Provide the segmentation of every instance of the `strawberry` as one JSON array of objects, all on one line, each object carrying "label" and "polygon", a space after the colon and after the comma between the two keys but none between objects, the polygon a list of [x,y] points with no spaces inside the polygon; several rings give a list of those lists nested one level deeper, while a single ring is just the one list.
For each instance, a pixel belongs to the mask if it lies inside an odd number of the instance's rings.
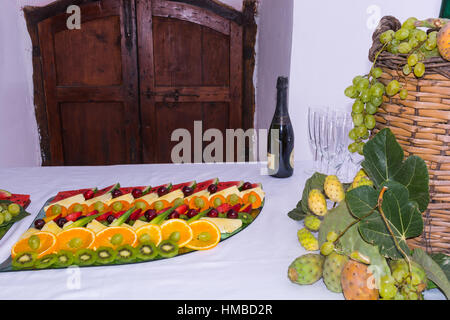
[{"label": "strawberry", "polygon": [[143,209],[138,209],[132,213],[129,219],[134,221],[135,220],[139,219],[144,213],[142,210]]},{"label": "strawberry", "polygon": [[93,211],[86,214],[86,216],[90,216],[95,215],[99,213],[97,210],[93,210]]},{"label": "strawberry", "polygon": [[182,205],[178,207],[173,211],[177,212],[180,216],[181,215],[185,214],[188,210],[189,209],[188,205],[184,204],[185,205]]},{"label": "strawberry", "polygon": [[107,212],[103,214],[96,218],[97,221],[106,221],[109,215],[111,215],[111,212]]},{"label": "strawberry", "polygon": [[116,213],[113,213],[113,215],[116,219],[122,216],[126,211],[120,211]]},{"label": "strawberry", "polygon": [[82,212],[75,212],[70,214],[65,217],[67,221],[76,221],[82,214]]},{"label": "strawberry", "polygon": [[240,209],[239,213],[240,212],[250,213],[252,209],[252,205],[250,203],[245,205]]},{"label": "strawberry", "polygon": [[223,203],[223,204],[219,206],[216,208],[219,213],[224,213],[229,211],[232,207],[232,206],[227,203]]},{"label": "strawberry", "polygon": [[241,208],[241,204],[237,203],[239,204],[237,204],[231,207],[233,208],[230,208],[237,212],[239,212]]}]

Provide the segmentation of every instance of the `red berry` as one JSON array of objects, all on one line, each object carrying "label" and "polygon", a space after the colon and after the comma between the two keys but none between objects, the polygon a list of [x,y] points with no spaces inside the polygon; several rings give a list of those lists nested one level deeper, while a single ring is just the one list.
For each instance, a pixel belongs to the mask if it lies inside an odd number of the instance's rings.
[{"label": "red berry", "polygon": [[211,209],[208,213],[207,216],[213,218],[215,218],[219,216],[219,212],[215,209]]},{"label": "red berry", "polygon": [[232,219],[236,219],[238,218],[238,214],[235,210],[231,209],[227,212],[227,218]]},{"label": "red berry", "polygon": [[135,199],[138,198],[142,197],[143,193],[142,190],[136,188],[132,190],[132,195]]},{"label": "red berry", "polygon": [[83,193],[85,200],[93,199],[92,198],[94,197],[94,193],[93,190],[86,190],[88,191],[84,192],[84,195]]},{"label": "red berry", "polygon": [[187,216],[188,218],[192,218],[198,214],[198,211],[194,209],[190,209],[189,211],[188,209]]}]

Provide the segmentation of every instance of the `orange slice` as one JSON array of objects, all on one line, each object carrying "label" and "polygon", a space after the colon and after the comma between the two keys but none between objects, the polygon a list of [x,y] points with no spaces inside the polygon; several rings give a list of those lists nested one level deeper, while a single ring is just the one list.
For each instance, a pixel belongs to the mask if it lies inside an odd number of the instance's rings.
[{"label": "orange slice", "polygon": [[[203,211],[208,209],[210,205],[210,203],[207,197],[203,196],[194,196],[189,202],[189,208],[191,209],[195,209],[199,211]],[[196,201],[198,199],[202,199],[204,204],[204,206],[202,207],[197,206]]]},{"label": "orange slice", "polygon": [[137,235],[138,240],[141,241],[141,239],[143,239],[147,238],[157,246],[159,245],[162,240],[162,231],[159,225],[152,224],[148,224],[139,228],[135,231]]},{"label": "orange slice", "polygon": [[145,207],[143,210],[144,212],[148,210],[150,207],[150,206],[147,201],[146,201],[142,199],[138,199],[133,202],[133,206],[136,206],[137,203],[142,203],[146,206]]},{"label": "orange slice", "polygon": [[[222,204],[227,202],[225,197],[223,195],[217,194],[219,195],[214,195],[209,199],[210,207],[216,208]],[[220,199],[221,203],[221,204],[217,205],[214,204],[216,199]]]},{"label": "orange slice", "polygon": [[57,235],[58,241],[58,250],[66,250],[74,252],[80,249],[91,248],[95,240],[95,233],[91,230],[86,228],[80,227],[76,227],[78,228],[74,228],[68,229],[63,231]]},{"label": "orange slice", "polygon": [[193,239],[193,233],[190,227],[186,221],[181,219],[171,219],[164,222],[161,226],[162,235],[162,239],[165,240],[169,239],[174,232],[179,232],[180,236],[179,240],[177,242],[179,248],[183,247]]},{"label": "orange slice", "polygon": [[[250,204],[252,205],[252,209],[256,209],[262,206],[262,201],[260,197],[257,193],[252,191],[252,192],[245,194],[243,198],[243,202],[246,204]],[[253,202],[250,201],[250,197],[251,195],[254,200]]]},{"label": "orange slice", "polygon": [[232,204],[231,201],[231,197],[235,195],[236,194],[231,194],[227,196],[227,203],[233,206],[237,204],[243,204],[243,202],[242,198],[236,195],[238,197],[238,201],[236,203]]},{"label": "orange slice", "polygon": [[163,204],[163,209],[169,207],[170,205],[170,204],[167,200],[161,199],[163,200],[158,200],[154,201],[150,207],[152,208],[150,209],[155,209],[155,204],[158,202],[162,202]]},{"label": "orange slice", "polygon": [[[15,243],[11,250],[11,254],[13,258],[18,254],[24,252],[31,251],[37,253],[37,259],[45,255],[50,254],[57,251],[58,246],[57,237],[53,233],[42,231],[40,231],[33,234],[28,237],[22,239]],[[36,249],[32,249],[29,244],[29,240],[31,236],[37,236],[39,239],[39,247]]]},{"label": "orange slice", "polygon": [[124,245],[128,245],[135,246],[137,243],[137,236],[136,232],[132,229],[127,227],[118,226],[116,227],[109,227],[103,230],[96,234],[96,238],[93,247],[96,248],[103,247],[101,246],[111,247],[115,249],[120,246]]},{"label": "orange slice", "polygon": [[52,209],[55,206],[53,205],[49,207],[46,212],[46,216],[48,217],[52,216],[56,216],[60,215],[65,216],[67,215],[67,208],[66,208],[63,206],[61,206],[61,213],[57,215],[53,214]]},{"label": "orange slice", "polygon": [[119,202],[122,204],[122,208],[118,211],[127,211],[130,207],[130,203],[126,201],[122,200],[120,200],[118,201],[112,202],[109,207],[110,207],[110,209],[114,212],[115,212],[113,208],[114,204],[114,203]]},{"label": "orange slice", "polygon": [[[68,215],[69,214],[74,212],[73,208],[77,205],[81,205],[79,203],[75,203],[71,205],[68,209],[66,213],[61,216],[64,217]],[[83,215],[87,213],[89,212],[87,212],[88,210],[88,206],[85,204],[81,204],[82,208],[83,207],[82,211],[81,211]]]},{"label": "orange slice", "polygon": [[207,220],[198,220],[189,224],[192,230],[194,235],[192,240],[185,247],[195,250],[206,250],[214,248],[219,243],[221,238],[221,234],[219,228],[213,223]]},{"label": "orange slice", "polygon": [[[110,211],[110,207],[104,203],[103,202],[104,206],[104,210],[98,213],[105,213],[109,211]],[[88,212],[94,212],[92,211],[96,210],[95,207],[95,203],[91,204],[88,208]]]}]

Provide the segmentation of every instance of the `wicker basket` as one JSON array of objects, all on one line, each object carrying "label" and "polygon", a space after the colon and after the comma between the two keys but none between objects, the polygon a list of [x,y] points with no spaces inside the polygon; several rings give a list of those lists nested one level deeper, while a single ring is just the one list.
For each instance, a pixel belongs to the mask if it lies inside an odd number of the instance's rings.
[{"label": "wicker basket", "polygon": [[[420,247],[430,252],[439,252],[450,253],[450,62],[446,61],[441,58],[431,58],[424,61],[426,68],[426,74],[420,80],[411,75],[405,77],[402,72],[402,67],[406,62],[406,55],[400,56],[384,52],[378,57],[376,65],[384,70],[381,80],[385,85],[395,76],[408,91],[408,96],[406,100],[402,100],[397,96],[385,100],[376,116],[377,124],[373,134],[386,127],[390,128],[403,148],[406,156],[413,154],[419,156],[425,160],[428,166],[430,177],[430,194],[431,200],[427,210],[423,214],[425,227],[422,236],[408,241],[412,247]],[[392,17],[384,17],[373,36],[374,43],[369,54],[369,59],[373,61],[375,54],[380,49],[379,35],[387,29],[399,30],[400,22]]]}]

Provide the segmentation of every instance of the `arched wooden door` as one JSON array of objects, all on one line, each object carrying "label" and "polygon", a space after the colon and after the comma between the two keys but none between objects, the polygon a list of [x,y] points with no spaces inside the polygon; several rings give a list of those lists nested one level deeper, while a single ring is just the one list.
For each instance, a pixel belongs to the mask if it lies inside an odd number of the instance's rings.
[{"label": "arched wooden door", "polygon": [[[227,128],[242,128],[242,122],[243,38],[243,27],[234,22],[213,13],[205,9],[181,2],[158,0],[138,0],[137,4],[138,20],[138,41],[139,45],[141,113],[144,162],[171,162],[171,151],[176,142],[171,142],[171,135],[174,130],[181,128],[187,129],[191,134],[192,140],[199,136],[194,137],[194,121],[202,121],[202,129],[216,128],[222,131],[224,136]],[[192,153],[195,153],[195,143],[192,141]],[[190,161],[196,160],[193,154]]]}]

